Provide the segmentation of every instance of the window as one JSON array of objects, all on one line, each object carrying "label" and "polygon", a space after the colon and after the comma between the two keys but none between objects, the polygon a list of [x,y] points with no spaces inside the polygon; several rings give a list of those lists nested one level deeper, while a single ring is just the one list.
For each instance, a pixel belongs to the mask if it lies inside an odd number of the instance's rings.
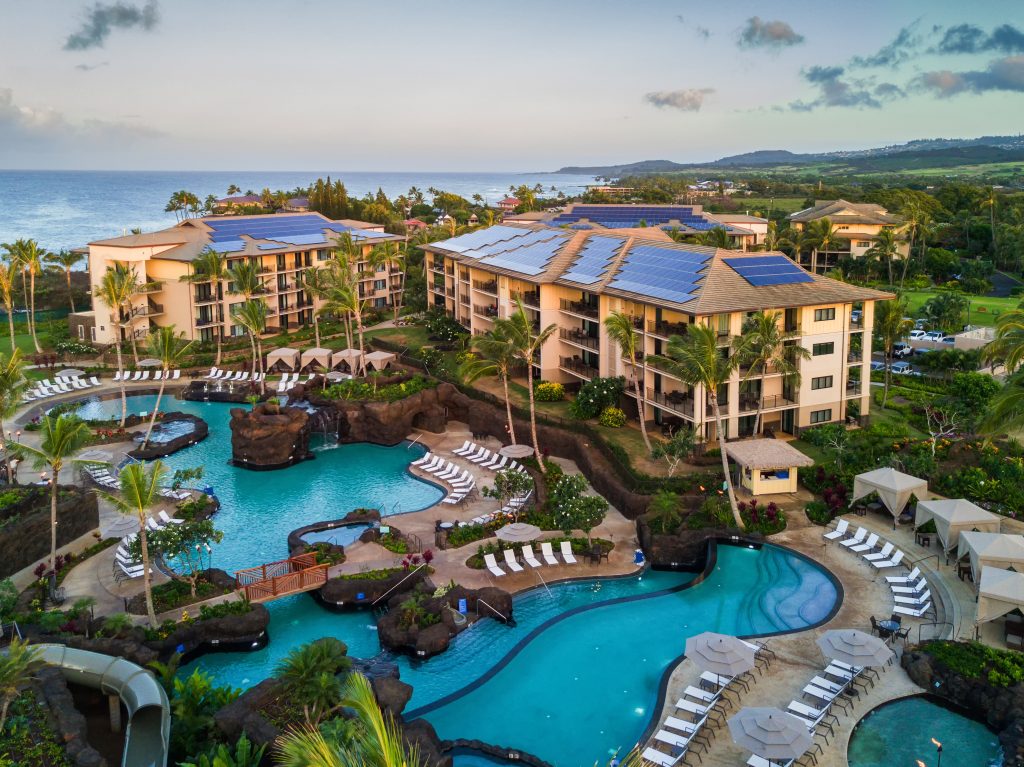
[{"label": "window", "polygon": [[836,315],[836,311],[834,307],[828,307],[830,308],[816,309],[814,311],[814,321],[827,321],[834,320]]},{"label": "window", "polygon": [[815,424],[824,423],[832,420],[832,409],[824,409],[822,410],[812,411],[810,415],[810,423]]},{"label": "window", "polygon": [[812,390],[828,389],[833,387],[833,375],[817,377],[812,378]]},{"label": "window", "polygon": [[870,241],[865,241],[861,240],[863,241],[856,241],[856,245],[857,247],[866,248],[870,248],[872,245]]},{"label": "window", "polygon": [[376,280],[374,283],[374,291],[381,291],[386,289],[386,280]]},{"label": "window", "polygon": [[85,326],[82,324],[77,325],[78,335],[79,340],[84,340],[85,336]]},{"label": "window", "polygon": [[317,260],[321,262],[329,260],[330,254],[327,249],[317,249]]},{"label": "window", "polygon": [[819,356],[830,355],[834,353],[834,342],[828,342],[826,343],[817,343],[812,345],[812,356]]},{"label": "window", "polygon": [[97,341],[96,340],[96,330],[95,326],[94,326],[90,328],[90,337],[93,342]]}]

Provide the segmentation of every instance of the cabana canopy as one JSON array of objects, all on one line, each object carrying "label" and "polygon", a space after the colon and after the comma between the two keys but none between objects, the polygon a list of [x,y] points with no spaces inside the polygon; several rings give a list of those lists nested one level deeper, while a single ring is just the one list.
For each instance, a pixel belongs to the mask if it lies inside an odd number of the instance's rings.
[{"label": "cabana canopy", "polygon": [[982,568],[986,566],[1002,569],[1013,567],[1018,570],[1024,570],[1024,536],[981,532],[961,532],[957,549],[957,560],[969,555],[971,568],[975,583],[979,583]]},{"label": "cabana canopy", "polygon": [[360,354],[358,349],[347,348],[333,353],[331,356],[331,368],[337,367],[340,363],[345,362],[349,364],[350,368],[354,369],[359,359]]},{"label": "cabana canopy", "polygon": [[1024,573],[986,566],[981,569],[977,607],[976,625],[997,619],[1016,609],[1024,607]]},{"label": "cabana canopy", "polygon": [[286,367],[290,370],[294,370],[299,366],[300,356],[300,351],[297,349],[285,347],[273,350],[267,354],[267,368],[270,369],[279,364]]},{"label": "cabana canopy", "polygon": [[855,477],[853,494],[851,503],[875,491],[883,503],[894,517],[898,517],[912,495],[923,501],[927,496],[928,489],[926,481],[898,471],[892,468],[885,467],[860,474]]},{"label": "cabana canopy", "polygon": [[917,505],[914,525],[917,529],[930,520],[934,521],[939,539],[943,544],[943,548],[947,551],[956,548],[961,532],[974,530],[983,532],[998,533],[1000,529],[1001,518],[979,507],[966,499],[935,500],[921,501]]},{"label": "cabana canopy", "polygon": [[331,359],[332,353],[330,349],[316,347],[301,352],[301,367],[304,368],[308,365],[315,363],[325,368],[331,367]]},{"label": "cabana canopy", "polygon": [[390,362],[396,359],[396,354],[384,351],[375,351],[365,355],[364,360],[376,370],[382,370],[388,366]]}]

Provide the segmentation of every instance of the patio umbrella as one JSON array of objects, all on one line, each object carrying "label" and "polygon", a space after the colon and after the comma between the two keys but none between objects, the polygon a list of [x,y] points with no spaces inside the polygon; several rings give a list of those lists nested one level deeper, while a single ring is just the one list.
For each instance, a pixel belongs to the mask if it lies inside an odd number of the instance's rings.
[{"label": "patio umbrella", "polygon": [[158,367],[162,365],[161,361],[155,358],[145,358],[137,363],[139,367]]},{"label": "patio umbrella", "polygon": [[686,639],[685,653],[701,670],[710,672],[722,677],[732,678],[753,668],[755,663],[755,649],[735,637],[711,632],[704,632]]},{"label": "patio umbrella", "polygon": [[352,377],[347,374],[343,373],[339,371],[332,371],[327,373],[325,377],[329,380],[334,381],[340,381]]},{"label": "patio umbrella", "polygon": [[784,761],[799,758],[813,745],[813,738],[806,723],[794,716],[777,708],[765,708],[745,707],[727,721],[734,743],[766,759]]},{"label": "patio umbrella", "polygon": [[886,645],[882,639],[855,629],[839,629],[826,631],[816,642],[826,657],[857,667],[867,667],[880,666],[889,662],[895,654]]},{"label": "patio umbrella", "polygon": [[531,446],[523,444],[512,444],[503,447],[498,451],[502,455],[511,458],[525,458],[534,455],[534,448]]},{"label": "patio umbrella", "polygon": [[68,368],[58,371],[56,374],[63,377],[72,377],[77,378],[85,374],[83,370],[72,368]]},{"label": "patio umbrella", "polygon": [[512,523],[505,526],[496,531],[496,537],[503,541],[516,543],[529,542],[537,539],[542,533],[541,529],[537,526],[525,523]]}]

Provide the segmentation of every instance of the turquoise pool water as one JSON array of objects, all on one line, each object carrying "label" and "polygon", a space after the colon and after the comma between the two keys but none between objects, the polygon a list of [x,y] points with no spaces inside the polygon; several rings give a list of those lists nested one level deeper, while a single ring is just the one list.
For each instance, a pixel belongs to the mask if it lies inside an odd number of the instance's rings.
[{"label": "turquoise pool water", "polygon": [[[721,545],[715,569],[701,584],[683,589],[695,576],[683,573],[649,572],[641,577],[583,581],[532,590],[514,599],[515,628],[485,620],[458,637],[447,653],[423,662],[397,657],[401,678],[415,688],[406,714],[428,718],[442,738],[474,738],[499,745],[523,748],[558,766],[602,764],[615,749],[627,750],[637,741],[653,713],[660,680],[666,668],[683,653],[686,637],[707,630],[746,635],[801,629],[821,621],[832,611],[838,597],[835,587],[824,571],[802,558],[770,545],[756,550]],[[380,650],[369,612],[330,614],[303,595],[271,604],[270,645],[256,653],[222,653],[203,656],[184,670],[200,667],[212,673],[219,682],[247,688],[266,677],[292,646],[328,634],[348,643],[351,655],[370,658]]]},{"label": "turquoise pool water", "polygon": [[934,738],[943,743],[942,763],[953,767],[995,767],[1002,764],[1003,757],[1001,748],[995,734],[982,724],[958,714],[921,696],[915,696],[884,705],[871,712],[857,726],[851,738],[848,750],[849,767],[914,767],[919,759],[930,767],[936,763],[936,747],[930,740]]},{"label": "turquoise pool water", "polygon": [[[164,395],[160,409],[196,414],[209,424],[209,438],[164,459],[170,470],[202,466],[205,472],[201,484],[212,486],[223,506],[214,519],[225,538],[214,550],[212,565],[230,572],[287,557],[287,533],[303,524],[338,518],[357,507],[378,508],[385,514],[420,510],[438,502],[444,495],[442,488],[418,479],[407,471],[408,463],[425,452],[419,445],[387,447],[364,444],[313,447],[317,459],[272,472],[258,472],[231,466],[229,410],[237,405],[183,401]],[[120,416],[120,399],[100,400],[93,397],[76,412],[84,418],[102,419]],[[128,397],[128,413],[151,412],[156,402],[156,395],[137,395]]]}]

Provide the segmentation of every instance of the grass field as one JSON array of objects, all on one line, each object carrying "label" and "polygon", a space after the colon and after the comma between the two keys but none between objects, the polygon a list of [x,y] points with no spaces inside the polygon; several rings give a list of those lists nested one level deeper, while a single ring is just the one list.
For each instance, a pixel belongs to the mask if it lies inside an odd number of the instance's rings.
[{"label": "grass field", "polygon": [[777,197],[772,199],[764,197],[738,197],[734,200],[739,204],[742,210],[756,211],[761,214],[767,215],[771,204],[771,210],[791,213],[803,209],[805,198],[785,198]]},{"label": "grass field", "polygon": [[[1021,301],[1017,298],[998,298],[979,296],[970,296],[969,324],[977,326],[992,326],[1000,313],[1016,308]],[[916,318],[919,314],[919,310],[928,299],[936,295],[938,291],[909,291],[905,293],[908,300],[908,307],[910,315]]]}]

